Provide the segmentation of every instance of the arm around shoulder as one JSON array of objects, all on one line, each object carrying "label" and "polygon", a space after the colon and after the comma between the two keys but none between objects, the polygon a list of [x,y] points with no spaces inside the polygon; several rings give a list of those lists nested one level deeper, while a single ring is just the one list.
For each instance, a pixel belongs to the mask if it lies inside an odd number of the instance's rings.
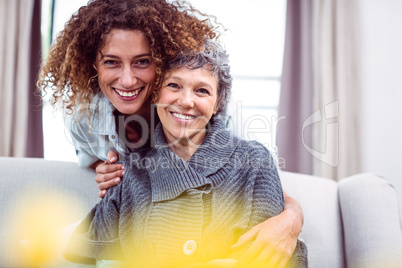
[{"label": "arm around shoulder", "polygon": [[[270,153],[264,148],[260,156],[265,164],[261,168],[261,177],[257,179],[254,192],[265,191],[267,195],[281,195],[280,203],[274,204],[276,199],[263,198],[262,200],[255,200],[254,202],[265,207],[270,207],[281,206],[279,212],[277,209],[275,214],[270,216],[266,214],[263,222],[256,225],[243,235],[233,247],[236,248],[241,247],[250,242],[254,243],[249,249],[241,258],[237,266],[240,267],[249,265],[250,263],[257,267],[263,263],[268,263],[274,267],[285,267],[292,258],[292,263],[299,264],[294,267],[307,267],[307,253],[305,245],[296,239],[300,233],[303,223],[303,214],[300,206],[295,200],[282,191],[282,188],[277,170]],[[257,199],[265,195],[257,194],[253,198]],[[258,209],[256,206],[253,210]]]}]

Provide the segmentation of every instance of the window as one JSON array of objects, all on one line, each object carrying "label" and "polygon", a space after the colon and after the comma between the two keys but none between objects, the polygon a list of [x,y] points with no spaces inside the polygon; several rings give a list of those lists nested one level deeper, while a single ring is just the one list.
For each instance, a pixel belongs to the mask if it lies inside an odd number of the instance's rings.
[{"label": "window", "polygon": [[[201,11],[216,16],[218,22],[222,24],[227,30],[220,39],[229,53],[233,79],[232,97],[228,112],[232,117],[232,126],[237,136],[250,140],[258,140],[271,150],[275,151],[275,137],[282,65],[284,42],[286,0],[249,0],[246,5],[244,1],[218,0],[190,0],[192,4]],[[64,130],[61,112],[52,113],[52,108],[45,103],[43,111],[45,147],[45,159],[58,160],[76,161],[75,151],[70,142],[70,138]],[[86,4],[88,0],[75,0],[65,1],[55,0],[53,28],[53,37],[63,28],[64,24],[79,7]],[[51,0],[43,0],[44,7]]]},{"label": "window", "polygon": [[249,0],[246,5],[244,1],[191,0],[195,7],[208,14],[213,14],[217,19],[227,30],[221,39],[228,52],[233,78],[232,97],[227,114],[232,115],[235,135],[248,140],[257,140],[271,150],[276,152],[275,143],[276,136],[277,110],[279,101],[280,81],[282,69],[285,27],[286,0]]},{"label": "window", "polygon": [[[64,125],[63,115],[61,110],[54,110],[51,106],[48,101],[45,100],[43,104],[43,121],[44,143],[44,158],[48,160],[56,160],[77,162],[77,157],[75,153],[75,149],[71,142],[71,139]],[[54,40],[58,32],[63,29],[65,22],[68,21],[72,14],[78,10],[81,6],[86,5],[88,0],[71,0],[67,1],[53,0],[42,0],[42,27],[43,55],[47,53],[50,40]],[[51,17],[51,9],[54,8],[53,19],[53,24]],[[52,8],[52,1],[54,5]]]}]

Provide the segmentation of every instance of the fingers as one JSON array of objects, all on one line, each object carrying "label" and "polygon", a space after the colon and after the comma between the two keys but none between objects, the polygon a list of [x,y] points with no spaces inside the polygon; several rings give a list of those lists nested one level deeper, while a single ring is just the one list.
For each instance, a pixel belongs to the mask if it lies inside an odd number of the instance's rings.
[{"label": "fingers", "polygon": [[111,164],[116,162],[118,160],[118,156],[117,152],[111,151],[109,151],[107,155],[107,160],[108,158],[109,163],[111,163]]},{"label": "fingers", "polygon": [[[255,243],[257,249],[253,249],[254,252],[247,252],[244,254],[251,254],[245,258],[249,261],[250,267],[286,267],[286,266],[292,255],[295,248],[286,241],[277,240],[273,241],[260,240],[258,236]],[[255,255],[259,247],[262,249]]]},{"label": "fingers", "polygon": [[261,252],[252,262],[251,265],[252,263],[251,267],[277,267],[275,266],[277,262],[275,262],[275,256],[273,256],[273,251],[270,249],[266,247]]},{"label": "fingers", "polygon": [[286,267],[286,266],[292,255],[296,245],[297,239],[291,232],[292,222],[287,220],[287,214],[282,214],[272,218],[254,227],[247,233],[242,236],[232,248],[238,249],[246,244],[251,244],[249,249],[245,250],[235,267]]},{"label": "fingers", "polygon": [[104,198],[107,192],[106,190],[101,190],[98,195],[99,195],[100,198]]},{"label": "fingers", "polygon": [[114,164],[118,159],[118,154],[113,151],[109,151],[107,155],[107,160],[104,162],[97,165],[95,170],[97,174],[95,180],[98,184],[98,188],[101,190],[98,195],[102,199],[106,194],[106,190],[120,183],[121,179],[124,175],[125,171],[123,164]]},{"label": "fingers", "polygon": [[260,229],[260,223],[252,228],[247,232],[241,236],[238,240],[231,248],[233,249],[237,249],[245,245],[249,242],[253,240],[257,235]]},{"label": "fingers", "polygon": [[97,174],[95,180],[98,184],[100,190],[99,195],[102,198],[106,195],[106,190],[120,183],[121,179],[124,175],[125,171],[123,164],[113,164],[118,160],[118,156],[116,152],[110,151],[108,153],[108,160],[98,165],[95,170]]},{"label": "fingers", "polygon": [[98,185],[98,187],[102,192],[102,190],[106,190],[120,183],[121,182],[121,178],[117,177],[118,178],[111,179],[104,182],[100,182]]},{"label": "fingers", "polygon": [[[110,181],[111,180],[115,180],[124,176],[125,172],[124,167],[121,165],[112,165],[110,164],[104,167],[100,167],[103,165],[107,165],[105,164],[101,164],[96,170],[97,174],[95,178],[95,180],[98,184]],[[109,182],[112,186],[117,185],[115,184],[120,182],[118,181],[117,180],[116,183]],[[102,189],[106,189],[108,188],[100,187],[101,191]]]},{"label": "fingers", "polygon": [[[275,268],[279,267],[279,264],[283,258],[284,257],[279,254],[275,254],[277,255],[270,256],[267,261],[266,259],[265,262],[265,266],[263,267],[275,267]],[[263,262],[263,259],[262,260]]]},{"label": "fingers", "polygon": [[289,261],[291,256],[288,257],[290,258],[282,258],[279,263],[278,266],[278,268],[285,268],[287,265]]},{"label": "fingers", "polygon": [[264,244],[263,244],[256,240],[252,245],[242,256],[236,264],[235,267],[246,267],[251,264],[253,260],[257,258],[258,254],[262,251]]},{"label": "fingers", "polygon": [[[97,167],[95,170],[98,175],[101,174],[112,174],[112,173],[116,176],[114,177],[119,177],[123,175],[124,175],[124,166],[121,164],[111,164],[107,162],[105,162],[101,164],[97,166]],[[108,176],[109,180],[111,177],[112,176]],[[108,180],[107,178],[106,180]],[[103,179],[102,181],[104,181]]]}]

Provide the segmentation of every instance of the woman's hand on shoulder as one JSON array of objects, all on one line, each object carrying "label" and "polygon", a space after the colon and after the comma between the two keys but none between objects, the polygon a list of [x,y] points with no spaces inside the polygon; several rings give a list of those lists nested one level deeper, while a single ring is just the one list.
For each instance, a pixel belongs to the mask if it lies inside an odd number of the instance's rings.
[{"label": "woman's hand on shoulder", "polygon": [[285,208],[282,213],[263,222],[255,226],[246,233],[240,237],[236,244],[232,246],[232,249],[236,250],[241,248],[251,241],[254,241],[248,250],[241,257],[234,267],[285,267],[290,259],[296,247],[298,236],[302,230],[303,222],[303,214],[300,205],[292,198],[285,193]]},{"label": "woman's hand on shoulder", "polygon": [[117,153],[113,151],[108,151],[108,160],[104,161],[100,161],[91,166],[96,169],[95,170],[97,174],[94,180],[98,183],[98,187],[100,190],[99,197],[103,198],[106,194],[107,190],[108,189],[120,183],[121,179],[124,175],[125,170],[123,164],[114,164],[118,159]]}]

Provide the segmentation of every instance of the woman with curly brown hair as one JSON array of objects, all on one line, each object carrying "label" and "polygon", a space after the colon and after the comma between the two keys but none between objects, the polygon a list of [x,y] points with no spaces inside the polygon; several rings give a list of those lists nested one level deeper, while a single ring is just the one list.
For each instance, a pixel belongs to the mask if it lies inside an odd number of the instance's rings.
[{"label": "woman with curly brown hair", "polygon": [[[39,79],[38,86],[51,95],[52,104],[61,106],[66,112],[66,126],[70,133],[81,166],[96,168],[96,180],[101,190],[100,197],[104,196],[107,189],[119,183],[124,173],[124,166],[116,163],[119,154],[123,155],[139,147],[148,146],[158,119],[151,106],[152,91],[158,87],[162,73],[166,68],[165,63],[175,57],[179,52],[187,50],[200,51],[206,39],[214,39],[218,36],[209,16],[202,20],[197,18],[195,14],[202,15],[188,4],[176,1],[172,3],[162,0],[93,0],[79,10],[66,24],[64,29],[59,34],[46,61],[42,67]],[[303,223],[300,206],[292,198],[285,196],[285,209],[283,213],[255,227],[240,240],[240,246],[252,239],[256,241],[244,258],[253,258],[263,255],[267,258],[276,257],[266,253],[272,249],[279,248],[281,253],[290,256],[296,245],[296,240]]]}]

